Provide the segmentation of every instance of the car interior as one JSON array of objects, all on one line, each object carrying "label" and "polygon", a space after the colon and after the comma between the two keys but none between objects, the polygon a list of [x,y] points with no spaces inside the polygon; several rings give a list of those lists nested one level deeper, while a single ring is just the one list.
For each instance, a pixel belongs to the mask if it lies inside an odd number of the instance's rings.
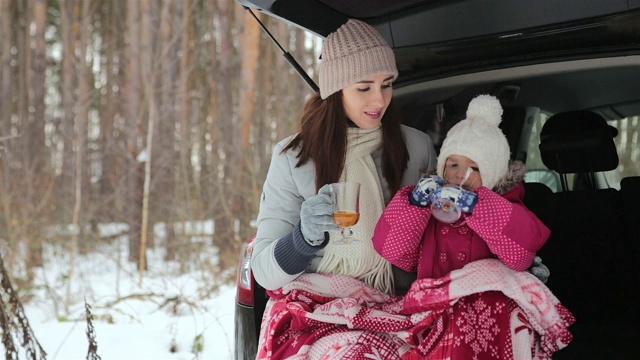
[{"label": "car interior", "polygon": [[[640,114],[640,85],[631,92],[632,84],[640,84],[639,58],[636,64],[600,68],[596,71],[569,70],[575,63],[555,64],[562,76],[555,76],[546,70],[536,77],[530,73],[519,78],[505,76],[502,70],[465,77],[465,83],[454,78],[400,88],[394,92],[394,102],[406,123],[430,134],[438,148],[448,129],[464,118],[469,100],[478,94],[489,93],[499,97],[504,107],[502,127],[510,143],[512,159],[526,161],[533,130],[533,117],[544,111],[550,115],[539,133],[541,141],[532,145],[538,148],[544,165],[561,179],[557,190],[539,182],[527,182],[525,203],[551,230],[551,237],[538,254],[551,272],[547,285],[560,300],[578,319],[570,328],[575,337],[570,345],[554,355],[553,359],[631,359],[638,355],[635,340],[640,319],[637,294],[640,289],[640,223],[637,216],[640,203],[640,173],[622,179],[618,188],[603,185],[595,175],[618,168],[619,161],[614,139],[618,132],[607,122]],[[266,295],[258,285],[255,313],[262,314]],[[584,84],[608,84],[608,95],[600,88]]]},{"label": "car interior", "polygon": [[[541,182],[526,182],[525,204],[551,229],[551,237],[538,254],[551,272],[547,285],[560,300],[578,319],[570,328],[575,338],[569,346],[554,355],[553,359],[635,359],[639,353],[634,344],[640,319],[637,294],[640,289],[640,225],[637,205],[640,200],[640,172],[623,178],[616,188],[600,180],[599,174],[616,169],[621,164],[614,139],[619,135],[617,129],[609,124],[624,118],[634,118],[640,114],[640,92],[632,87],[640,82],[640,58],[620,59],[620,66],[599,67],[586,70],[585,62],[566,62],[554,64],[556,74],[548,69],[538,72],[530,66],[526,76],[517,77],[520,69],[500,70],[466,76],[462,79],[450,78],[419,85],[404,87],[394,92],[394,99],[406,123],[431,134],[438,147],[448,129],[465,116],[466,106],[473,96],[485,92],[499,97],[504,108],[502,127],[510,142],[512,159],[526,161],[530,146],[538,148],[545,170],[555,175],[560,185],[553,188]],[[543,112],[549,116],[539,132],[540,142],[535,143],[532,119]],[[630,133],[638,137],[638,120]],[[588,84],[609,84],[602,87]]]}]

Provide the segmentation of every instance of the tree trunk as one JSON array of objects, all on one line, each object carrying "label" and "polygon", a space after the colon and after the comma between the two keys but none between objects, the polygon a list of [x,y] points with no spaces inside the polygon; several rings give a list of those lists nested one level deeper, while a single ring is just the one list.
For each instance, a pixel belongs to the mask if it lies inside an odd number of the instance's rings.
[{"label": "tree trunk", "polygon": [[142,192],[144,177],[144,169],[137,160],[140,150],[141,138],[138,123],[142,117],[139,98],[141,93],[140,76],[141,65],[139,55],[140,44],[139,37],[139,0],[127,0],[127,20],[129,40],[128,53],[128,85],[126,91],[128,104],[126,122],[127,138],[127,145],[130,156],[127,163],[128,170],[126,174],[128,186],[127,190],[129,202],[126,206],[129,214],[128,218],[129,232],[129,261],[134,262],[139,266],[140,251]]},{"label": "tree trunk", "polygon": [[176,217],[176,205],[175,174],[174,170],[175,162],[175,127],[174,122],[177,116],[175,109],[174,81],[176,77],[176,67],[173,63],[178,35],[172,33],[172,21],[175,15],[175,11],[171,11],[170,3],[164,3],[161,13],[159,57],[161,71],[159,76],[160,90],[160,100],[158,118],[158,129],[159,135],[157,140],[158,146],[154,147],[157,160],[154,164],[157,168],[157,175],[154,181],[154,189],[157,193],[156,209],[160,210],[158,216],[165,225],[165,260],[176,260],[177,240],[174,230],[174,221]]},{"label": "tree trunk", "polygon": [[190,45],[191,35],[191,26],[192,21],[190,9],[192,5],[192,0],[187,0],[181,3],[182,8],[180,48],[181,55],[179,67],[178,90],[176,97],[179,101],[178,106],[179,134],[179,179],[182,184],[180,188],[183,201],[181,207],[187,219],[193,219],[192,214],[193,207],[192,190],[192,177],[190,173],[190,148],[191,142],[190,123],[191,111],[189,89],[189,76],[191,72],[192,50]]},{"label": "tree trunk", "polygon": [[156,104],[155,100],[154,81],[155,74],[152,57],[152,41],[151,8],[149,0],[141,0],[142,15],[141,28],[141,41],[144,45],[141,52],[141,60],[143,64],[147,64],[143,72],[143,82],[148,118],[144,166],[143,195],[142,203],[140,249],[138,268],[139,272],[139,286],[142,286],[143,273],[146,268],[146,252],[148,232],[148,227],[149,211],[148,207],[149,199],[149,191],[151,179],[151,168],[153,149],[153,136],[155,117],[156,116],[155,109]]},{"label": "tree trunk", "polygon": [[[34,26],[33,39],[34,45],[31,60],[31,70],[27,76],[29,83],[29,107],[27,111],[28,127],[28,136],[24,143],[28,148],[29,157],[28,161],[27,174],[29,206],[27,217],[39,224],[42,219],[39,204],[47,200],[43,198],[50,178],[47,172],[44,147],[45,109],[44,97],[45,91],[45,58],[46,44],[44,36],[45,32],[47,7],[47,0],[37,0],[32,4],[33,18],[32,26]],[[42,246],[39,225],[30,229],[25,229],[30,233],[24,238],[28,244],[27,249],[27,268],[29,272],[31,268],[42,266]]]},{"label": "tree trunk", "polygon": [[[16,135],[12,134],[13,125],[8,120],[15,109],[12,99],[12,86],[16,81],[15,73],[11,64],[14,57],[11,52],[13,44],[16,40],[16,35],[13,30],[16,26],[14,22],[15,17],[13,0],[0,0],[0,33],[4,39],[0,44],[0,135],[1,140],[0,147],[3,153],[0,157],[0,201],[2,216],[0,220],[0,229],[3,233],[10,249],[15,249],[17,240],[12,219],[16,216],[12,208],[13,198],[17,195],[12,192],[14,180],[10,166],[14,161],[12,147],[16,142]],[[16,263],[11,251],[6,259],[10,266]]]},{"label": "tree trunk", "polygon": [[[77,121],[76,125],[74,146],[75,152],[75,159],[74,164],[75,170],[74,183],[74,202],[73,215],[71,223],[72,231],[72,237],[69,252],[70,257],[68,278],[67,283],[67,294],[65,302],[65,315],[69,316],[72,299],[71,292],[71,285],[74,280],[75,263],[75,259],[78,248],[78,242],[81,241],[78,237],[83,227],[83,221],[80,217],[83,202],[82,197],[85,176],[84,167],[85,159],[84,155],[87,151],[86,138],[89,114],[89,107],[91,95],[90,88],[93,82],[91,75],[91,65],[83,56],[78,62],[79,75],[78,88],[78,100],[75,107],[77,110]],[[89,28],[88,23],[90,20],[90,4],[86,1],[82,3],[81,17],[84,30]],[[87,31],[80,32],[79,47],[82,53],[89,45],[89,40],[91,34]]]},{"label": "tree trunk", "polygon": [[215,88],[217,97],[217,118],[219,141],[214,147],[219,162],[215,163],[216,171],[213,201],[217,210],[214,214],[215,232],[213,239],[213,245],[223,244],[233,239],[233,223],[226,215],[228,211],[226,210],[227,202],[225,195],[226,184],[224,179],[229,176],[228,172],[230,159],[226,156],[230,151],[225,145],[233,138],[232,125],[235,121],[233,109],[234,98],[233,93],[234,84],[233,80],[233,32],[220,30],[225,29],[231,29],[233,25],[233,9],[229,7],[229,2],[225,0],[219,0],[217,13],[219,26],[218,31],[220,35],[219,51],[217,55],[218,70],[216,76]]},{"label": "tree trunk", "polygon": [[75,109],[74,110],[75,100],[76,81],[78,77],[76,69],[76,44],[79,39],[80,2],[75,0],[60,0],[60,9],[61,19],[60,28],[62,51],[62,63],[61,86],[62,110],[60,126],[63,144],[62,169],[59,181],[60,185],[58,193],[60,210],[59,221],[63,222],[71,217],[73,209],[71,201],[73,197],[74,189],[73,141]]},{"label": "tree trunk", "polygon": [[[214,232],[212,235],[212,244],[217,235],[215,229],[216,221],[216,209],[218,209],[217,202],[220,199],[215,195],[217,187],[219,172],[218,167],[222,161],[218,149],[220,142],[220,127],[221,115],[218,102],[221,96],[221,88],[218,81],[221,74],[219,57],[217,55],[218,42],[216,41],[216,37],[211,37],[209,52],[211,56],[211,63],[208,81],[209,91],[209,99],[210,135],[208,143],[210,149],[209,153],[210,159],[207,167],[208,175],[207,190],[209,194],[209,203],[207,208],[207,215],[213,220]],[[210,26],[208,31],[213,34],[216,33],[221,33],[220,22],[222,17],[226,17],[226,14],[221,12],[216,2],[206,2],[208,18],[212,19],[206,23]]]}]

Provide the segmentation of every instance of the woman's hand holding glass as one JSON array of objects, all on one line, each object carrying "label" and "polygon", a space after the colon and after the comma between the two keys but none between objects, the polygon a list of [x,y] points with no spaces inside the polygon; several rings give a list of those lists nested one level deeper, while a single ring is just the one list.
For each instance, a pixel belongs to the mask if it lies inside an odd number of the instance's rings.
[{"label": "woman's hand holding glass", "polygon": [[306,241],[313,246],[321,245],[325,240],[325,232],[340,229],[334,221],[335,201],[332,195],[330,185],[324,185],[318,192],[318,194],[310,197],[302,203],[300,217],[300,229]]}]

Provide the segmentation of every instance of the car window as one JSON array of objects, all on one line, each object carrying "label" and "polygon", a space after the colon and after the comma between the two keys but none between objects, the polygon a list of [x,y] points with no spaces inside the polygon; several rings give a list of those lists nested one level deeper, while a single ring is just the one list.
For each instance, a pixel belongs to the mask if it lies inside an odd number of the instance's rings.
[{"label": "car window", "polygon": [[604,174],[611,187],[620,188],[620,180],[628,176],[640,176],[640,143],[639,139],[640,121],[640,116],[636,116],[616,121],[610,121],[609,124],[618,130],[618,135],[614,138],[615,141],[620,163],[617,169],[607,172]]},{"label": "car window", "polygon": [[[624,177],[640,175],[640,141],[639,137],[640,123],[640,116],[636,116],[615,120],[611,120],[607,122],[618,130],[618,135],[614,138],[619,158],[619,164],[616,169],[597,174],[598,183],[600,188],[611,188],[620,189],[620,182]],[[549,169],[543,164],[538,146],[540,142],[540,130],[550,115],[542,112],[540,112],[536,118],[533,128],[528,150],[526,163],[527,167],[527,173],[525,177],[525,182],[538,182],[543,183],[556,192],[561,191],[560,178],[558,173]],[[569,189],[571,189],[576,175],[570,174],[568,176]]]}]

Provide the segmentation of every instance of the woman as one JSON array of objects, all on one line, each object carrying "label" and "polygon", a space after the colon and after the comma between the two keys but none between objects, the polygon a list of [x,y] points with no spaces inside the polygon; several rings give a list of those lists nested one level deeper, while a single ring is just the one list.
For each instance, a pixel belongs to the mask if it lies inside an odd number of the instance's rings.
[{"label": "woman", "polygon": [[[376,253],[371,242],[374,227],[385,206],[397,190],[406,185],[415,183],[423,172],[435,170],[436,154],[430,137],[419,131],[402,125],[392,106],[392,84],[398,75],[392,50],[376,30],[364,22],[350,20],[324,41],[319,75],[320,94],[309,99],[304,108],[300,133],[280,141],[275,147],[270,167],[264,185],[252,258],[252,269],[256,281],[267,290],[274,290],[282,287],[305,272],[318,272],[348,275],[361,280],[386,293],[393,293],[392,266]],[[340,236],[332,219],[333,202],[325,185],[340,181],[361,182],[361,219],[353,229],[357,237],[366,240],[359,244],[332,246],[331,240]]]}]

